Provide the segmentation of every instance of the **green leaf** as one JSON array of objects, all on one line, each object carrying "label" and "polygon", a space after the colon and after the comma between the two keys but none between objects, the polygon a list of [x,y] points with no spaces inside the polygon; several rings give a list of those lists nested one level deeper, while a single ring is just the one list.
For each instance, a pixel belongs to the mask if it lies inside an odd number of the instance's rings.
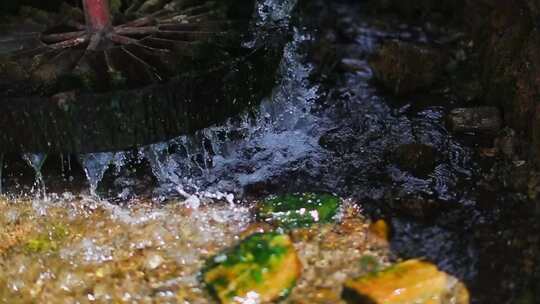
[{"label": "green leaf", "polygon": [[291,194],[269,198],[263,201],[259,207],[258,217],[263,221],[275,224],[280,227],[288,229],[303,227],[308,227],[316,223],[325,223],[332,222],[338,211],[341,200],[335,196],[327,194],[303,193],[301,194]]}]

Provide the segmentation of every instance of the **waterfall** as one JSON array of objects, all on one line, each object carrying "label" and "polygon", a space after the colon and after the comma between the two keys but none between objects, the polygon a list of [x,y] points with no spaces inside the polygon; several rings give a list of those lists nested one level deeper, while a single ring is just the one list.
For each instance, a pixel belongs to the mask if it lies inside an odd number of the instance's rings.
[{"label": "waterfall", "polygon": [[97,196],[97,188],[105,173],[111,164],[112,164],[115,157],[115,153],[111,152],[106,152],[102,153],[97,153],[85,154],[80,156],[80,161],[82,165],[89,183],[90,189],[90,194],[93,196]]}]

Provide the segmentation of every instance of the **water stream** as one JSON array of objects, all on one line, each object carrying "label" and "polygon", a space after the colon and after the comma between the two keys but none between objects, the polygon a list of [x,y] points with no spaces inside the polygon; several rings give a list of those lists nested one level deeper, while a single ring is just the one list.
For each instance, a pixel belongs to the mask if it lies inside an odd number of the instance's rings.
[{"label": "water stream", "polygon": [[46,187],[42,172],[43,165],[47,159],[47,154],[40,153],[36,154],[23,154],[23,158],[27,163],[33,169],[35,173],[34,192],[39,196],[46,197]]},{"label": "water stream", "polygon": [[[404,256],[429,258],[446,270],[469,282],[477,281],[481,259],[474,232],[476,223],[485,223],[490,219],[478,210],[479,165],[475,159],[475,149],[446,131],[444,119],[451,102],[432,96],[414,96],[415,100],[400,100],[386,95],[375,86],[367,60],[382,40],[394,37],[406,37],[410,40],[428,42],[430,38],[419,28],[400,25],[395,28],[381,29],[368,20],[348,22],[358,67],[356,72],[341,72],[331,88],[320,79],[312,77],[316,69],[304,47],[313,43],[323,34],[303,21],[295,21],[292,41],[286,46],[279,70],[280,79],[272,93],[254,109],[191,135],[181,136],[166,142],[149,145],[133,151],[97,153],[76,156],[87,180],[89,196],[82,195],[84,204],[79,209],[105,208],[120,219],[149,221],[166,216],[158,212],[141,216],[136,211],[123,209],[110,203],[117,200],[130,206],[139,200],[137,189],[145,188],[152,201],[160,203],[180,197],[188,208],[196,210],[213,200],[227,202],[217,210],[200,210],[192,221],[207,228],[191,233],[205,235],[205,242],[223,233],[208,225],[212,219],[220,223],[231,220],[235,233],[245,227],[249,211],[238,204],[246,197],[265,195],[269,193],[307,190],[333,192],[358,202],[370,215],[390,218],[396,231],[394,246],[397,252]],[[431,146],[437,151],[436,163],[431,173],[420,177],[400,168],[390,156],[400,145],[418,142]],[[259,27],[274,22],[293,22],[288,18],[295,1],[263,0],[259,6]],[[402,201],[436,201],[444,212],[434,215],[432,221],[399,215]],[[35,172],[35,193],[48,193],[41,170],[48,159],[44,154],[26,154],[23,158]],[[86,250],[89,263],[95,258],[108,259],[111,249],[98,246],[90,240],[84,240],[79,247],[67,249],[64,254],[70,257]],[[62,174],[72,174],[71,156],[61,156]],[[350,20],[352,15],[347,6],[335,5],[338,16]],[[71,194],[51,194],[58,201],[70,201]],[[191,250],[183,257],[167,251],[177,259],[190,259]],[[180,217],[174,214],[174,224],[183,225]],[[154,184],[146,177],[144,172],[153,175]]]}]

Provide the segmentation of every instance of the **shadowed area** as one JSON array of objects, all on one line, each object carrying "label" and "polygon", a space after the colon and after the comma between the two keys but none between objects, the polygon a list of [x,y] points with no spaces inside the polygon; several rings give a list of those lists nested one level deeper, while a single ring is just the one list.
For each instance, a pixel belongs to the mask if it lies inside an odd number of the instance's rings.
[{"label": "shadowed area", "polygon": [[232,1],[171,0],[167,1],[112,1],[110,7],[101,8],[106,12],[110,10],[110,20],[93,19],[90,13],[98,10],[86,9],[87,18],[80,5],[64,2],[56,7],[48,6],[45,11],[36,6],[19,6],[16,14],[6,17],[0,26],[0,100],[7,110],[1,113],[0,129],[5,130],[0,138],[4,151],[17,152],[90,152],[125,149],[167,139],[212,125],[240,112],[269,92],[287,35],[287,29],[277,24],[274,29],[257,28],[253,19],[255,7],[254,0]]}]

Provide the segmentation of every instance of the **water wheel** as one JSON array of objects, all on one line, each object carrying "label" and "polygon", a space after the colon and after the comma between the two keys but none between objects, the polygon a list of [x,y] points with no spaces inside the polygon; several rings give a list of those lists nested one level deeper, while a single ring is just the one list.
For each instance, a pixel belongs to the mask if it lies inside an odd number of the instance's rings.
[{"label": "water wheel", "polygon": [[284,43],[284,31],[274,29],[265,34],[263,39],[255,39],[252,32],[255,0],[112,0],[34,1],[26,0],[16,4],[2,4],[4,12],[0,26],[0,152],[67,152],[80,153],[125,149],[164,140],[212,125],[240,112],[260,99],[271,90]]}]

